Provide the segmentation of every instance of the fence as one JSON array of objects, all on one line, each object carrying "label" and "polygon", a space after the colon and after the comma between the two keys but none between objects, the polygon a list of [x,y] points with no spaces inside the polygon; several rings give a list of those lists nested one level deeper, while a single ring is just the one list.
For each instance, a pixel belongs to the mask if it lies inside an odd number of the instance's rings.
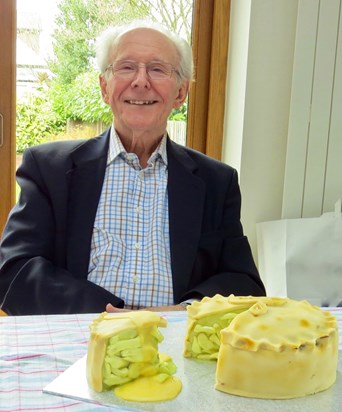
[{"label": "fence", "polygon": [[168,121],[167,126],[167,130],[171,139],[177,143],[181,144],[182,145],[186,145],[186,133],[187,123],[183,121]]}]

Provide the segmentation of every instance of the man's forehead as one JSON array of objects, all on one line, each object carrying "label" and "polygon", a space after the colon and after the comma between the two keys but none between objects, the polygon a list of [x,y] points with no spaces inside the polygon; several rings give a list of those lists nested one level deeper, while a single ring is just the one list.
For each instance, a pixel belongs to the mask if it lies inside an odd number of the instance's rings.
[{"label": "man's forehead", "polygon": [[124,33],[118,37],[117,42],[113,46],[113,51],[114,55],[135,53],[143,55],[146,53],[152,53],[167,55],[174,60],[176,59],[178,54],[175,46],[167,36],[160,32],[154,29],[144,28],[137,28]]}]

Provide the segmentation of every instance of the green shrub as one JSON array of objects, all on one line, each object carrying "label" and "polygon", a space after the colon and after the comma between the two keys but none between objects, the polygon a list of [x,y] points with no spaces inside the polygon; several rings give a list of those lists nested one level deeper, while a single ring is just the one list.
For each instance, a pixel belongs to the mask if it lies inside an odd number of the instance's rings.
[{"label": "green shrub", "polygon": [[45,142],[50,134],[54,134],[64,129],[66,121],[55,113],[51,108],[47,94],[42,88],[35,94],[30,96],[27,100],[17,103],[16,124],[16,139],[17,153],[21,153],[28,147]]},{"label": "green shrub", "polygon": [[112,113],[110,107],[104,103],[102,99],[98,76],[99,76],[98,72],[92,69],[87,72],[81,74],[68,86],[62,86],[55,84],[52,85],[50,92],[53,109],[61,116],[67,119],[75,120],[79,120],[86,123],[101,122],[108,125],[112,124]]},{"label": "green shrub", "polygon": [[182,121],[186,122],[187,120],[187,119],[188,99],[187,98],[183,105],[179,108],[177,109],[173,109],[171,113],[170,112],[169,120],[178,121]]}]

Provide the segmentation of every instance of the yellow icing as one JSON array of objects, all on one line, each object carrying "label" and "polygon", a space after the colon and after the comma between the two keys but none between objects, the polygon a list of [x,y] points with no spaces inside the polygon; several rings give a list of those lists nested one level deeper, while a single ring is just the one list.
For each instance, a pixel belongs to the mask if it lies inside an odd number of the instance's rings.
[{"label": "yellow icing", "polygon": [[[232,295],[225,297],[216,294],[213,298],[206,297],[188,307],[188,326],[185,340],[184,355],[201,359],[217,359],[216,378],[215,388],[226,393],[250,397],[272,399],[283,399],[299,397],[325,390],[335,382],[338,357],[338,330],[336,318],[328,312],[310,304],[306,301],[297,301],[286,298],[270,297],[236,296]],[[214,332],[218,333],[220,341],[214,350],[206,340],[213,340]],[[222,328],[224,321],[227,325]],[[207,335],[205,340],[203,334]]]},{"label": "yellow icing", "polygon": [[225,298],[218,295],[198,302],[188,310],[189,318],[185,349],[194,357],[188,342],[194,337],[194,332],[198,325],[209,319],[222,317],[226,314],[236,314],[228,325],[220,330],[220,344],[217,358],[216,379],[215,388],[226,393],[250,397],[272,399],[283,399],[299,397],[325,390],[335,382],[338,357],[338,331],[336,318],[329,313],[304,301],[297,301],[286,298],[241,296],[231,295]]},{"label": "yellow icing", "polygon": [[141,377],[135,380],[117,387],[114,390],[115,395],[127,401],[142,402],[155,402],[171,400],[178,395],[182,388],[182,382],[176,377],[167,375],[164,381],[165,376],[156,375],[149,377]]},{"label": "yellow icing", "polygon": [[[336,318],[329,313],[304,301],[297,301],[286,298],[242,296],[227,296],[216,295],[211,298],[207,297],[198,302],[194,302],[188,308],[188,324],[184,348],[184,356],[202,359],[217,359],[215,388],[226,393],[243,396],[270,399],[285,399],[306,396],[326,389],[335,383],[338,358],[338,331]],[[158,344],[163,338],[157,328],[166,326],[167,321],[155,312],[138,311],[116,314],[102,313],[90,326],[90,337],[87,360],[87,377],[90,386],[97,391],[103,391],[113,386],[115,395],[126,400],[138,402],[155,402],[169,400],[177,396],[182,388],[181,380],[171,375],[177,370],[170,357],[158,352]]]},{"label": "yellow icing", "polygon": [[336,381],[337,352],[338,346],[334,335],[330,339],[326,339],[322,345],[311,351],[303,350],[289,350],[278,352],[265,349],[253,351],[238,349],[228,344],[222,344],[217,364],[215,388],[226,393],[249,397],[269,399],[286,399],[306,396],[329,388]]},{"label": "yellow icing", "polygon": [[330,336],[336,334],[337,326],[337,322],[335,317],[315,306],[313,306],[306,301],[299,301],[287,299],[282,306],[273,305],[264,298],[260,298],[260,301],[256,303],[248,310],[242,313],[231,322],[230,327],[222,331],[221,340],[222,343],[227,343],[237,348],[254,351],[261,349],[273,350],[278,352],[300,348],[307,350],[313,350],[316,345],[317,339]]},{"label": "yellow icing", "polygon": [[143,311],[133,311],[131,312],[114,313],[110,314],[105,312],[91,323],[86,366],[88,384],[95,390],[99,392],[133,380],[141,376],[150,376],[163,374],[170,375],[175,372],[176,368],[171,358],[166,356],[160,357],[158,350],[158,343],[164,339],[157,327],[165,327],[167,323],[165,319],[155,312]]}]

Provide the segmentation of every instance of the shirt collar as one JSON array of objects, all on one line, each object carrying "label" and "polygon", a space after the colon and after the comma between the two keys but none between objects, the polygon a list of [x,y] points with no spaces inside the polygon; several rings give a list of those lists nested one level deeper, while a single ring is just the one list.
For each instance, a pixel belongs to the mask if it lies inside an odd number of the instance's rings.
[{"label": "shirt collar", "polygon": [[[128,154],[122,143],[117,133],[113,124],[111,128],[110,135],[109,149],[108,153],[107,164],[108,165],[112,162],[121,154]],[[165,132],[160,143],[156,149],[150,157],[149,162],[161,158],[162,162],[166,165],[168,164],[167,157],[167,151],[166,147],[167,139],[167,132]]]}]

